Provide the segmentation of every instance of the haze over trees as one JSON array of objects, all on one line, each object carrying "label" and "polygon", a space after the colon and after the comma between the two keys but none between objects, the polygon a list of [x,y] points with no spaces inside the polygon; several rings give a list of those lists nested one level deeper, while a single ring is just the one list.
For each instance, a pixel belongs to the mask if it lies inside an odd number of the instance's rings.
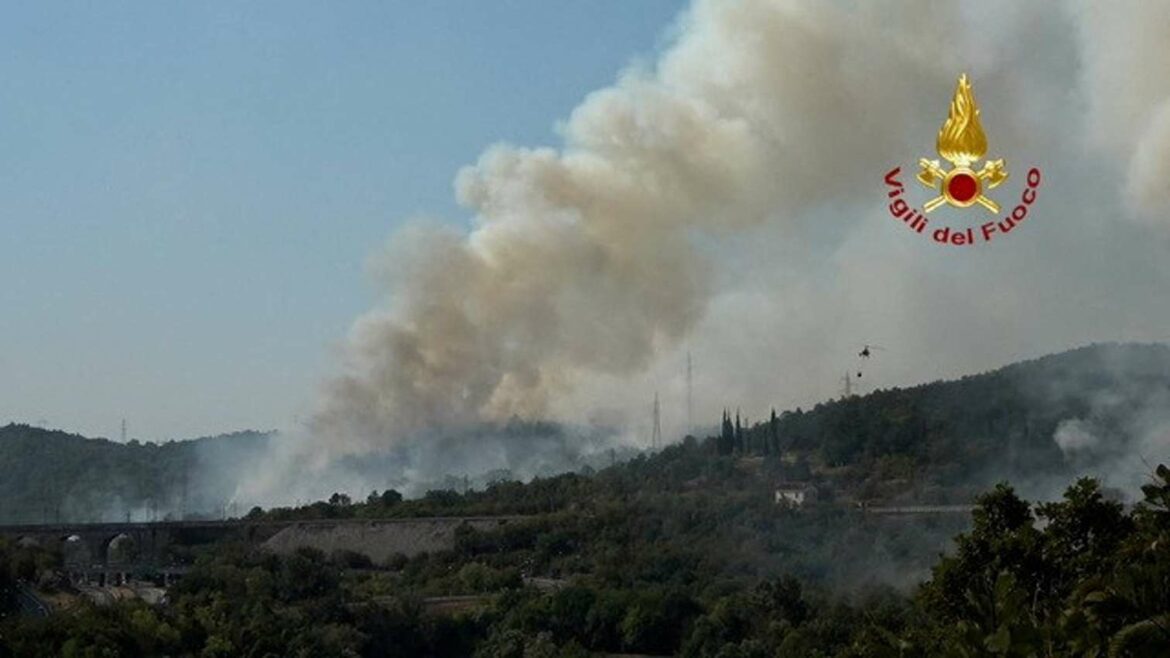
[{"label": "haze over trees", "polygon": [[15,524],[66,521],[141,521],[188,516],[220,516],[228,511],[229,498],[236,485],[264,455],[271,433],[243,432],[193,440],[158,443],[131,440],[125,444],[105,439],[89,439],[76,435],[17,424],[0,427],[0,507],[0,523]]},{"label": "haze over trees", "polygon": [[[599,488],[577,500],[581,505],[486,532],[464,529],[453,550],[375,565],[306,548],[282,557],[254,547],[221,545],[205,552],[160,608],[129,600],[102,607],[84,603],[46,619],[16,616],[12,588],[54,567],[32,548],[0,544],[0,589],[5,616],[0,623],[0,656],[383,656],[586,656],[595,651],[692,656],[1163,656],[1170,647],[1170,551],[1170,470],[1159,466],[1133,511],[1105,498],[1095,480],[1080,479],[1057,501],[1032,506],[1004,484],[980,496],[971,526],[933,566],[920,587],[864,586],[862,577],[830,587],[812,571],[797,578],[767,563],[768,554],[815,550],[816,537],[807,533],[790,545],[774,544],[757,554],[730,548],[756,535],[773,541],[780,536],[751,526],[763,517],[737,515],[745,502],[731,490],[694,491],[678,509],[649,507],[651,473],[672,470],[685,454],[679,448],[660,459],[610,468],[596,477],[610,480],[611,495]],[[580,486],[580,476],[564,476],[553,483],[503,485],[494,495],[535,497]],[[451,612],[427,608],[433,597],[458,593],[470,603]],[[777,524],[800,532],[802,512],[772,510]],[[381,497],[363,505],[383,506]],[[412,504],[390,500],[391,508]]]},{"label": "haze over trees", "polygon": [[[102,607],[80,602],[46,620],[20,615],[23,588],[65,592],[58,556],[43,548],[0,541],[0,656],[381,656],[582,656],[599,653],[700,656],[1164,656],[1170,649],[1170,470],[1160,466],[1132,476],[1128,460],[1156,446],[1162,402],[1170,387],[1170,349],[1127,345],[1084,348],[958,380],[826,402],[811,409],[780,412],[750,424],[730,410],[713,436],[692,438],[611,466],[518,482],[499,473],[487,486],[436,488],[412,498],[391,487],[369,492],[339,491],[308,505],[250,509],[248,520],[361,519],[509,514],[526,516],[489,532],[462,526],[451,549],[378,562],[353,552],[273,554],[255,546],[220,544],[192,549],[193,567],[160,607],[129,600]],[[55,435],[45,445],[66,453],[78,445],[98,453],[168,455],[184,446],[124,446]],[[872,513],[880,504],[976,502],[974,513],[898,517]],[[797,510],[774,502],[775,486],[795,482],[817,488],[818,500]],[[42,430],[11,426],[0,432],[27,451]],[[1144,484],[1123,493],[1078,475],[1095,470],[1106,482]],[[1134,507],[1116,501],[1127,492]]]},{"label": "haze over trees", "polygon": [[[786,477],[808,479],[814,466],[834,469],[867,487],[859,498],[910,496],[920,501],[965,502],[977,491],[1007,478],[1029,496],[1053,498],[1079,473],[1101,476],[1106,486],[1130,488],[1159,452],[1160,429],[1170,418],[1170,346],[1114,344],[1087,347],[1016,364],[984,374],[822,403],[813,408],[775,411],[752,423],[731,408],[716,431],[716,451],[721,455],[786,456]],[[279,436],[249,432],[184,442],[119,444],[20,425],[0,426],[0,464],[7,476],[0,481],[0,522],[87,521],[199,516],[221,517],[243,481],[253,477]],[[420,495],[430,489],[461,489],[467,484],[481,489],[491,482],[610,465],[608,450],[595,450],[613,435],[599,430],[581,432],[552,423],[515,421],[499,427],[483,428],[491,443],[480,442],[471,430],[433,437],[436,454],[423,463],[403,451],[370,455],[334,465],[334,479],[352,488],[339,492],[361,500],[373,489]],[[497,463],[476,468],[477,452],[490,445],[493,458],[503,454],[514,469],[500,469]],[[430,481],[414,481],[409,492],[392,474],[409,468],[429,473]],[[239,498],[234,513],[243,515],[255,502]],[[614,458],[637,454],[627,449],[614,452]],[[597,453],[585,459],[582,445]],[[328,498],[329,490],[312,498]]]}]

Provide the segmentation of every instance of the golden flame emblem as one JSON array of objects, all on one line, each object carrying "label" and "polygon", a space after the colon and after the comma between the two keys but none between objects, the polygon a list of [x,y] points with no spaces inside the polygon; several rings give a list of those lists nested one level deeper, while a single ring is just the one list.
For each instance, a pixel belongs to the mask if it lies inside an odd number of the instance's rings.
[{"label": "golden flame emblem", "polygon": [[977,172],[971,166],[984,157],[987,151],[987,140],[980,121],[980,114],[969,79],[966,74],[961,74],[946,119],[938,134],[936,145],[938,154],[955,166],[949,171],[943,170],[939,160],[919,159],[920,171],[917,178],[923,185],[940,192],[939,196],[924,204],[924,210],[928,213],[946,203],[958,208],[966,208],[978,203],[992,213],[999,213],[999,205],[983,194],[984,185],[992,190],[1009,177],[1003,158],[988,162]]}]

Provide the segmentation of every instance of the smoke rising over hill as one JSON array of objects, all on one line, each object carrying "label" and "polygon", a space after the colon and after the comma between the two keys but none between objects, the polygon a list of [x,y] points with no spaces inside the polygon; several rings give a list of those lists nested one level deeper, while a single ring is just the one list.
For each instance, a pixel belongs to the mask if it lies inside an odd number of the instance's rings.
[{"label": "smoke rising over hill", "polygon": [[[1091,474],[1134,498],[1155,463],[1170,463],[1170,349],[1167,345],[1094,345],[1017,364],[988,373],[819,404],[805,411],[781,410],[775,435],[767,422],[745,426],[747,454],[774,455],[763,446],[784,446],[789,458],[770,460],[771,468],[793,469],[823,480],[827,493],[915,501],[967,502],[967,496],[1006,478],[1033,499],[1055,499],[1074,477]],[[360,500],[374,490],[395,489],[410,497],[432,490],[484,489],[489,483],[595,470],[637,457],[639,438],[595,427],[515,421],[436,430],[379,451],[308,462],[303,443],[288,435],[245,433],[163,444],[110,442],[19,425],[0,427],[0,461],[12,475],[0,487],[0,522],[143,520],[246,513],[254,504],[266,507],[329,499],[336,491]],[[718,461],[713,445],[690,444],[700,461]],[[809,464],[836,466],[818,475],[808,470]],[[718,428],[698,431],[699,437],[718,435]]]},{"label": "smoke rising over hill", "polygon": [[[615,86],[591,94],[565,123],[563,149],[495,146],[459,175],[455,185],[461,202],[475,214],[475,226],[469,234],[417,226],[395,237],[384,259],[391,287],[389,309],[365,316],[354,328],[348,372],[331,384],[313,430],[321,436],[373,446],[425,427],[512,416],[540,417],[586,373],[629,375],[645,371],[660,352],[680,344],[704,315],[714,289],[711,259],[696,246],[707,237],[755,227],[783,212],[791,214],[822,200],[848,196],[906,144],[907,125],[897,96],[873,96],[867,92],[870,79],[897,80],[906,68],[919,69],[912,52],[864,29],[865,16],[768,5],[700,2],[692,9],[681,37],[651,71],[629,70]],[[940,65],[922,73],[943,82],[950,73]],[[861,42],[838,36],[842,25]],[[871,111],[857,116],[852,109],[868,103]]]},{"label": "smoke rising over hill", "polygon": [[[830,3],[698,0],[680,20],[676,39],[652,65],[630,67],[613,86],[591,93],[564,123],[559,149],[496,145],[456,176],[456,194],[473,217],[469,230],[419,221],[392,237],[375,268],[386,293],[384,303],[354,323],[339,375],[327,383],[319,408],[296,451],[324,464],[337,456],[383,450],[435,431],[517,416],[588,422],[600,414],[618,426],[637,429],[652,391],[660,388],[675,411],[666,433],[680,433],[682,352],[689,346],[698,354],[697,413],[712,416],[721,405],[741,404],[756,414],[775,404],[793,406],[828,397],[858,344],[872,339],[892,348],[873,373],[883,387],[954,374],[1058,347],[1101,339],[1154,340],[1170,321],[1170,309],[1146,302],[1169,280],[1161,233],[1116,219],[1160,217],[1170,144],[1162,136],[1169,77],[1151,69],[1169,62],[1170,21],[1156,20],[1166,3],[1128,3],[1123,10],[988,3],[977,8],[891,1],[846,9]],[[881,173],[930,154],[957,73],[971,73],[993,156],[1007,158],[1012,190],[1032,163],[1044,164],[1049,185],[1027,225],[1000,242],[962,253],[908,237],[884,215]]]}]

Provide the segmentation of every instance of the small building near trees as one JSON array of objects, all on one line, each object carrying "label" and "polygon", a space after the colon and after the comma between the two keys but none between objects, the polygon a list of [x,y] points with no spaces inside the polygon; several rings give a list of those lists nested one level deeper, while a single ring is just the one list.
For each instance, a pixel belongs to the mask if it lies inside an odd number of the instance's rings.
[{"label": "small building near trees", "polygon": [[791,508],[799,508],[816,501],[817,495],[817,490],[812,484],[800,482],[786,482],[777,485],[774,492],[774,502],[779,505]]}]

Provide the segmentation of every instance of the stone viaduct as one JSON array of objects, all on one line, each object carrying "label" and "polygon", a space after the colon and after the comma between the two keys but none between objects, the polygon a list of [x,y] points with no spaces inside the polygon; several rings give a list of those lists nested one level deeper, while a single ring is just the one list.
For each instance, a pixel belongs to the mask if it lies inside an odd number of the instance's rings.
[{"label": "stone viaduct", "polygon": [[32,544],[59,550],[70,578],[75,581],[107,585],[125,583],[129,578],[147,576],[167,582],[186,571],[191,547],[224,541],[236,541],[263,545],[278,553],[287,553],[302,547],[316,548],[328,553],[339,550],[351,551],[365,555],[378,564],[397,554],[412,556],[420,553],[450,549],[454,546],[456,530],[465,525],[480,530],[489,530],[526,517],[501,516],[497,517],[445,517],[423,518],[306,520],[301,521],[195,520],[131,523],[44,524],[0,526],[0,536],[21,544]]}]

